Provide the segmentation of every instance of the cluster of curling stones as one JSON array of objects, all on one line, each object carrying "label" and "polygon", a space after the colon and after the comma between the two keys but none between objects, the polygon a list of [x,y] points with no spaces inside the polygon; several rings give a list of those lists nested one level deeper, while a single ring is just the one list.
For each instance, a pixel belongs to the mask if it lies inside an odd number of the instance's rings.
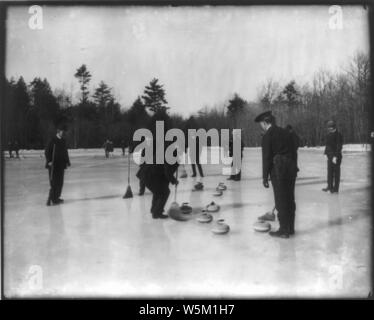
[{"label": "cluster of curling stones", "polygon": [[[202,212],[197,218],[197,221],[201,223],[209,223],[213,221],[213,217],[210,213],[218,212],[220,210],[220,206],[213,201],[208,205],[206,207]],[[215,224],[211,230],[214,234],[224,234],[228,233],[230,229],[229,225],[225,223],[224,219],[218,219],[215,223]],[[223,192],[223,191],[227,190],[227,188],[223,182],[220,182],[215,191],[214,196],[222,196]]]},{"label": "cluster of curling stones", "polygon": [[[193,210],[191,206],[185,201],[180,207],[177,202],[173,202],[170,207],[168,214],[172,219],[179,221],[186,221],[190,220],[192,216],[191,214]],[[196,219],[199,223],[209,223],[213,221],[213,217],[212,213],[218,212],[220,210],[220,206],[212,200],[202,211],[201,214],[198,215]],[[218,219],[215,224],[211,230],[213,234],[225,234],[230,231],[230,227],[225,223],[224,219]],[[216,191],[221,193],[228,188],[221,182],[216,189]],[[203,185],[200,181],[197,185],[196,183],[194,190],[198,191],[203,189]]]},{"label": "cluster of curling stones", "polygon": [[[213,216],[209,213],[218,212],[220,209],[219,205],[214,202],[212,202],[204,209],[203,209],[201,214],[197,217],[197,221],[201,223],[209,223],[213,221]],[[224,219],[218,219],[215,224],[213,228],[210,230],[215,234],[225,234],[229,232],[230,228],[225,222]]]}]

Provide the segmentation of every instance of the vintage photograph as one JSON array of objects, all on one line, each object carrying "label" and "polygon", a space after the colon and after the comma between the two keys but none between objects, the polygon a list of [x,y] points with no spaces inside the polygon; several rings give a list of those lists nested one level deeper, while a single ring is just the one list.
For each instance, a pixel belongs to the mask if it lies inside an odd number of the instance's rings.
[{"label": "vintage photograph", "polygon": [[279,298],[366,298],[371,296],[372,247],[371,194],[371,85],[369,7],[361,5],[182,5],[128,5],[124,2],[115,4],[6,4],[4,17],[4,70],[1,111],[3,256],[3,298],[226,298],[230,299]]}]

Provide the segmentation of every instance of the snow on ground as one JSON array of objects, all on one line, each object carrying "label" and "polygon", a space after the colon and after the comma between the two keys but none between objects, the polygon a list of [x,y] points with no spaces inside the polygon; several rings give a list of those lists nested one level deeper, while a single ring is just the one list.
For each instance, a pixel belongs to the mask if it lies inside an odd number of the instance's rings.
[{"label": "snow on ground", "polygon": [[[4,288],[6,296],[28,297],[32,296],[51,297],[96,296],[147,297],[312,297],[367,297],[370,287],[371,210],[370,205],[370,153],[362,152],[347,153],[343,156],[341,190],[339,194],[326,194],[320,190],[326,185],[326,160],[321,151],[300,149],[299,156],[300,171],[296,185],[297,216],[295,236],[289,239],[274,239],[267,234],[255,232],[252,227],[257,218],[273,207],[273,191],[262,187],[261,172],[261,152],[259,148],[247,148],[244,153],[242,182],[226,181],[220,165],[202,165],[206,175],[203,179],[205,187],[203,192],[191,192],[192,186],[199,178],[181,179],[178,187],[177,202],[188,202],[195,208],[192,217],[188,222],[153,219],[150,214],[151,195],[148,190],[143,197],[138,197],[138,182],[135,176],[138,165],[131,163],[131,186],[135,197],[131,199],[121,199],[127,187],[127,157],[122,157],[120,149],[115,149],[114,155],[106,160],[103,150],[69,150],[72,166],[66,171],[63,195],[65,202],[62,206],[45,207],[49,185],[42,152],[28,151],[20,160],[5,158],[4,197]],[[220,212],[214,214],[214,221],[222,217],[230,226],[231,232],[223,236],[211,234],[212,224],[200,224],[196,220],[197,213],[212,200],[222,206]],[[228,189],[219,199],[212,195],[217,184],[222,181],[226,182]],[[174,188],[165,208],[174,200]],[[186,166],[187,171],[191,175],[191,166]],[[277,221],[271,227],[277,229]]]}]

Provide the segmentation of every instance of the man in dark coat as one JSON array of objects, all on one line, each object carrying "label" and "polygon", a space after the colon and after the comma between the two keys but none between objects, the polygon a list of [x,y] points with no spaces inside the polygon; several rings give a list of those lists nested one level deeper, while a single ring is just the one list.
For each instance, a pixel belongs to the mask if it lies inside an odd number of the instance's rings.
[{"label": "man in dark coat", "polygon": [[275,120],[270,111],[263,113],[256,117],[255,122],[259,122],[265,133],[262,138],[262,156],[263,178],[263,184],[265,188],[269,187],[268,181],[270,176],[273,188],[275,200],[275,205],[278,212],[279,228],[277,231],[271,231],[269,235],[277,237],[286,238],[295,233],[294,226],[294,216],[293,212],[295,207],[294,187],[297,171],[296,163],[293,156],[293,142],[289,132],[285,129],[276,126]]},{"label": "man in dark coat", "polygon": [[170,194],[169,183],[174,185],[179,183],[178,182],[174,175],[175,172],[179,164],[171,165],[165,163],[163,164],[158,164],[146,165],[144,176],[146,186],[153,194],[151,209],[151,214],[154,219],[164,219],[169,217],[163,214],[165,205],[168,199]]},{"label": "man in dark coat", "polygon": [[[300,145],[300,139],[299,137],[294,130],[292,126],[288,124],[285,128],[290,134],[291,136],[293,149],[292,147],[292,156],[296,164],[297,169],[297,173],[299,171],[298,164],[298,157],[297,152]],[[259,220],[264,221],[274,221],[275,219],[275,212],[274,214],[275,209],[274,209],[270,212],[268,212],[263,215],[259,217]],[[293,198],[291,203],[292,203],[291,220],[291,230],[294,230],[295,213],[296,209],[296,204],[295,199]],[[293,197],[295,193],[295,184],[296,180],[297,179],[293,180],[292,189],[292,193]]]},{"label": "man in dark coat", "polygon": [[[154,219],[164,219],[169,217],[163,214],[165,205],[169,197],[170,193],[169,185],[170,183],[174,185],[178,184],[178,181],[174,175],[175,172],[178,167],[178,164],[171,165],[167,163],[166,158],[163,164],[156,164],[156,151],[157,147],[156,134],[156,121],[164,121],[165,129],[165,133],[169,128],[169,123],[170,119],[167,114],[164,113],[154,114],[149,127],[154,137],[153,144],[153,159],[146,159],[147,163],[144,165],[142,174],[145,182],[145,186],[151,191],[153,195],[151,209],[151,214]],[[167,148],[167,144],[166,142],[164,152]]]},{"label": "man in dark coat", "polygon": [[336,125],[334,121],[331,120],[327,122],[327,128],[326,145],[324,153],[327,157],[327,187],[322,189],[323,191],[333,193],[339,193],[340,175],[340,169],[342,158],[343,137],[340,132],[336,129]]},{"label": "man in dark coat", "polygon": [[57,126],[57,132],[55,136],[49,141],[45,150],[46,165],[44,166],[48,169],[50,185],[50,189],[48,198],[47,203],[48,206],[62,203],[63,199],[60,198],[63,186],[64,178],[64,172],[67,167],[70,166],[70,162],[65,140],[63,137],[63,135],[66,130],[66,125],[59,123]]},{"label": "man in dark coat", "polygon": [[121,140],[121,145],[122,155],[125,156],[125,153],[126,143],[124,139]]}]

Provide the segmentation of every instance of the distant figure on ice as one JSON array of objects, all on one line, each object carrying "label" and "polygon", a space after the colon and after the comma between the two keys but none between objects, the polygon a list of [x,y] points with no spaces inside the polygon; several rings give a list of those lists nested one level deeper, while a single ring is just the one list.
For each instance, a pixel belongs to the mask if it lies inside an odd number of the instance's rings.
[{"label": "distant figure on ice", "polygon": [[[233,167],[234,161],[232,161],[231,165],[232,169],[232,173],[228,179],[226,180],[240,181],[241,179],[241,169],[238,169]],[[234,138],[232,133],[231,133],[229,141],[229,156],[232,157],[233,157],[233,142]],[[244,147],[243,140],[241,140],[241,162],[243,158],[243,151]],[[236,133],[239,135],[242,133]],[[237,130],[236,132],[238,132]]]},{"label": "distant figure on ice", "polygon": [[293,142],[291,136],[287,130],[276,126],[275,119],[270,110],[259,115],[255,118],[255,122],[260,123],[261,128],[266,132],[262,138],[262,150],[263,184],[265,188],[269,188],[269,175],[271,180],[273,188],[275,201],[275,206],[278,212],[278,217],[280,228],[276,231],[270,231],[270,235],[276,237],[287,238],[295,233],[294,227],[296,206],[295,201],[294,192],[297,169],[293,154]]},{"label": "distant figure on ice", "polygon": [[125,151],[126,145],[125,140],[122,139],[121,141],[121,145],[122,155],[125,156]]},{"label": "distant figure on ice", "polygon": [[113,145],[112,143],[108,138],[103,145],[103,146],[105,153],[105,157],[108,158],[109,158],[110,151],[111,152],[113,152]]},{"label": "distant figure on ice", "polygon": [[340,175],[340,169],[342,158],[343,137],[341,133],[337,131],[336,125],[334,121],[331,120],[327,122],[327,126],[326,145],[324,153],[327,157],[327,187],[322,189],[323,191],[333,193],[339,193]]},{"label": "distant figure on ice", "polygon": [[55,136],[51,139],[47,146],[45,150],[46,165],[44,166],[48,169],[50,185],[50,189],[48,198],[47,202],[47,206],[59,204],[63,202],[63,199],[60,198],[63,186],[64,180],[64,172],[70,164],[68,152],[65,141],[63,137],[64,133],[66,130],[66,125],[62,123],[57,123],[57,132]]}]

